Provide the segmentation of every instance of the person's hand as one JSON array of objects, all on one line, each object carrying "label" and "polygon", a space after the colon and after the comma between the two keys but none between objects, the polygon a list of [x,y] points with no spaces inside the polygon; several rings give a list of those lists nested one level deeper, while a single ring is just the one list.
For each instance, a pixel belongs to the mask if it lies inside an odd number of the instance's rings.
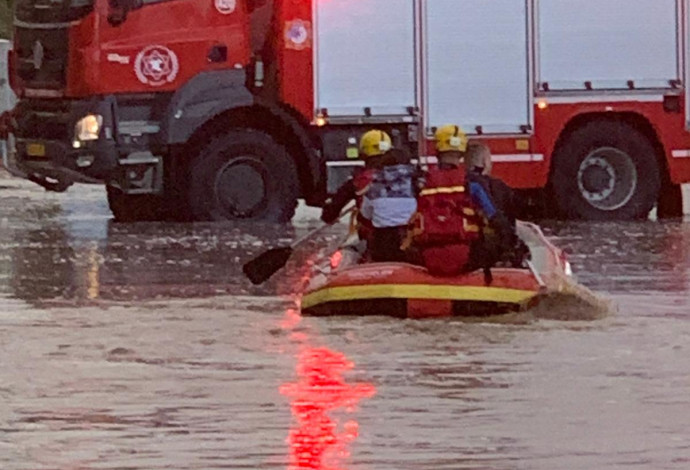
[{"label": "person's hand", "polygon": [[498,211],[489,221],[489,225],[494,231],[496,235],[496,242],[500,259],[508,263],[519,239],[515,232],[514,227],[504,214]]},{"label": "person's hand", "polygon": [[330,203],[326,203],[322,209],[321,220],[327,224],[331,225],[337,221],[340,217],[340,209],[334,206]]},{"label": "person's hand", "polygon": [[506,255],[506,262],[511,266],[515,268],[521,268],[525,267],[525,262],[531,259],[531,253],[528,246],[520,239],[516,238],[514,245],[510,251]]},{"label": "person's hand", "polygon": [[512,248],[512,243],[515,236],[515,231],[512,225],[505,215],[501,212],[497,212],[489,221],[489,225],[496,233],[501,242],[509,242]]}]

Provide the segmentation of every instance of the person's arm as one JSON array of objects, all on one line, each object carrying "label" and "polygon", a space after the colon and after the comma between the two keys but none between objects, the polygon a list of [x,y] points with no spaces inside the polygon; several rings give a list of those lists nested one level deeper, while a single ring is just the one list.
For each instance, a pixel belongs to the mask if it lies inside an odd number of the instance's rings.
[{"label": "person's arm", "polygon": [[491,220],[498,212],[492,200],[482,185],[477,182],[469,182],[470,195],[473,202],[483,213],[487,219]]},{"label": "person's arm", "polygon": [[488,221],[490,227],[494,229],[498,237],[502,250],[507,250],[511,248],[516,236],[515,229],[503,212],[496,207],[493,201],[482,185],[476,182],[469,182],[470,194],[473,201],[482,212]]},{"label": "person's arm", "polygon": [[415,197],[419,197],[420,193],[424,188],[426,184],[426,173],[418,164],[415,168],[415,172],[413,178],[413,188]]},{"label": "person's arm", "polygon": [[322,210],[321,220],[329,224],[333,224],[339,219],[342,209],[351,201],[356,197],[356,190],[353,179],[350,179],[339,188],[335,195],[334,195],[327,201]]},{"label": "person's arm", "polygon": [[489,177],[490,187],[490,193],[494,199],[498,209],[502,211],[510,221],[513,226],[515,225],[515,221],[519,212],[522,210],[519,198],[516,192],[500,179]]}]

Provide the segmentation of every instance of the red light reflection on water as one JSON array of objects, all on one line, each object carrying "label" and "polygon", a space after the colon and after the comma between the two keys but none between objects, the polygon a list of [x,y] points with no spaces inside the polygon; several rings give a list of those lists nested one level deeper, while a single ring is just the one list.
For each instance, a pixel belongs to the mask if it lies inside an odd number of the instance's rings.
[{"label": "red light reflection on water", "polygon": [[[354,363],[343,354],[324,347],[312,347],[304,344],[298,355],[296,370],[298,381],[280,386],[280,393],[290,398],[292,414],[296,422],[289,434],[288,441],[290,448],[289,470],[305,469],[328,470],[342,470],[342,463],[349,455],[348,446],[358,437],[359,425],[355,420],[348,420],[340,427],[338,418],[333,416],[334,412],[341,410],[353,412],[360,400],[374,396],[376,392],[374,385],[366,383],[349,384],[344,377],[344,373],[354,368]],[[295,325],[295,311],[288,311],[284,325]]]}]

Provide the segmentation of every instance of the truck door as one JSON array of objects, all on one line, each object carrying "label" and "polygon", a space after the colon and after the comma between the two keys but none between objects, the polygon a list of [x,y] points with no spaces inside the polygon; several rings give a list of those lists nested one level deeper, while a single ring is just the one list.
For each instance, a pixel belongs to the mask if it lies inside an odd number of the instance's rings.
[{"label": "truck door", "polygon": [[424,4],[423,36],[424,40],[425,114],[427,131],[447,123],[456,123],[467,131],[496,134],[525,132],[532,123],[532,97],[528,40],[530,28],[529,2],[522,0],[487,1],[467,0],[426,0]]},{"label": "truck door", "polygon": [[314,2],[315,32],[316,39],[315,56],[315,101],[317,109],[326,110],[329,117],[334,118],[362,117],[366,115],[379,116],[410,116],[410,110],[417,106],[415,44],[415,0],[329,0]]},{"label": "truck door", "polygon": [[647,89],[668,89],[682,77],[679,64],[680,55],[677,0],[547,0],[538,3],[538,80],[541,90],[578,90]]},{"label": "truck door", "polygon": [[129,93],[174,91],[201,72],[212,70],[224,70],[244,67],[249,61],[250,47],[246,13],[239,2],[222,2],[210,0],[157,0],[143,2],[142,7],[129,12],[124,23],[113,25],[107,21],[109,10],[101,8],[100,29],[100,80],[87,92],[94,93],[124,92]]}]

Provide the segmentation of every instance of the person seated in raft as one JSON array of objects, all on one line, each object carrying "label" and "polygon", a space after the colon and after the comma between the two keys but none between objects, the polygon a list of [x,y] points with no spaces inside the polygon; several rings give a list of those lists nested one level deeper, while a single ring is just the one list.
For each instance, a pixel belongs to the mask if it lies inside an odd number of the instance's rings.
[{"label": "person seated in raft", "polygon": [[[491,198],[497,209],[503,213],[515,231],[517,214],[521,205],[515,192],[502,180],[491,175],[492,167],[491,153],[490,149],[484,142],[476,141],[469,141],[465,159],[468,181],[479,183]],[[497,263],[513,267],[523,267],[525,260],[529,258],[529,249],[519,237],[515,236],[506,242],[505,250],[501,252],[493,230],[485,226],[483,243],[494,246],[482,251],[494,254],[498,259]]]},{"label": "person seated in raft", "polygon": [[359,238],[366,241],[368,258],[375,262],[406,261],[406,254],[400,247],[406,234],[409,220],[416,210],[415,182],[417,173],[416,167],[410,164],[409,159],[403,151],[393,148],[391,138],[386,132],[379,130],[371,130],[362,136],[359,147],[360,157],[365,163],[364,168],[357,170],[352,178],[342,185],[333,197],[324,206],[321,218],[325,222],[330,224],[337,221],[343,208],[352,200],[356,201],[357,212],[356,221]]},{"label": "person seated in raft", "polygon": [[498,234],[498,240],[512,239],[515,233],[514,229],[503,213],[499,211],[482,185],[468,180],[463,162],[468,147],[468,137],[457,125],[447,125],[438,129],[435,134],[438,165],[428,170],[423,179],[417,200],[418,208],[411,221],[411,228],[408,240],[405,245],[416,249],[419,253],[421,262],[433,275],[453,276],[485,267],[485,274],[497,259],[482,242],[483,220]]}]

